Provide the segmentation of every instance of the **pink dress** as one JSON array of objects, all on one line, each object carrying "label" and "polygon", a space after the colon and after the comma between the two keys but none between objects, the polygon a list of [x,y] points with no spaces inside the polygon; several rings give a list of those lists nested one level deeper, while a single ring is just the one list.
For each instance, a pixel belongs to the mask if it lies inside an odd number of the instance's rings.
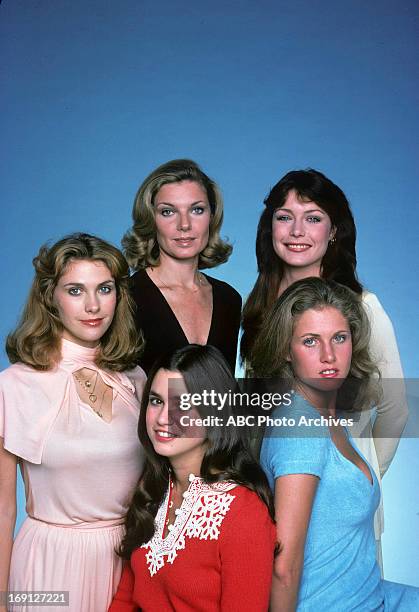
[{"label": "pink dress", "polygon": [[[11,564],[9,591],[69,591],[69,607],[47,606],[49,611],[90,612],[106,612],[117,588],[122,568],[121,559],[114,553],[123,536],[123,521],[142,468],[143,454],[137,436],[138,402],[145,380],[145,373],[139,368],[123,373],[98,370],[103,381],[113,389],[112,420],[108,424],[80,400],[72,373],[84,367],[99,370],[94,363],[95,350],[62,340],[62,360],[54,370],[42,373],[22,364],[14,364],[0,374],[0,435],[4,440],[4,447],[18,457],[25,485],[27,517],[14,542]],[[46,607],[10,606],[11,610],[27,610],[31,612],[44,612]]]}]

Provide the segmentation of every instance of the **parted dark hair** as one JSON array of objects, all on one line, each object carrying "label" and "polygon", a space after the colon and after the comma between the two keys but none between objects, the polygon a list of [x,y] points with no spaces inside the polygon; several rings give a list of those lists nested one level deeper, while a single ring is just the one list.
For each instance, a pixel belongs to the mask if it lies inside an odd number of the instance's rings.
[{"label": "parted dark hair", "polygon": [[[191,344],[160,358],[153,366],[144,389],[138,429],[138,434],[145,451],[145,466],[126,518],[126,534],[118,553],[124,558],[129,559],[134,549],[149,541],[153,536],[155,529],[154,519],[169,485],[169,474],[174,480],[175,474],[170,469],[169,459],[156,453],[148,436],[146,428],[146,415],[150,392],[156,372],[161,369],[179,372],[182,376],[188,392],[201,394],[205,389],[223,393],[234,392],[238,387],[222,354],[215,347]],[[247,449],[238,428],[234,427],[210,427],[206,429],[207,443],[201,467],[200,476],[208,483],[228,480],[244,486],[255,492],[266,505],[273,520],[274,517],[273,498],[267,479],[262,469]],[[198,412],[204,417],[216,412],[218,408],[198,406]],[[226,403],[223,409],[224,423],[233,413],[233,408]]]},{"label": "parted dark hair", "polygon": [[369,352],[370,334],[370,324],[360,296],[348,288],[335,282],[315,277],[310,277],[291,284],[281,295],[273,305],[264,319],[249,358],[251,370],[258,377],[277,377],[290,388],[296,383],[292,363],[289,358],[291,342],[296,322],[303,313],[310,309],[319,310],[329,307],[338,310],[347,321],[351,333],[352,353],[350,370],[347,378],[338,391],[337,406],[345,410],[361,410],[370,408],[372,404],[380,399],[379,371]]},{"label": "parted dark hair", "polygon": [[101,339],[95,361],[99,367],[110,370],[121,371],[132,368],[137,364],[143,341],[136,328],[133,316],[133,303],[128,286],[129,269],[127,262],[121,252],[111,244],[95,236],[83,233],[74,233],[63,238],[51,246],[45,245],[41,247],[38,254],[33,260],[35,275],[21,318],[15,330],[7,336],[6,349],[11,364],[19,361],[39,370],[48,370],[54,367],[61,357],[61,338],[63,327],[54,300],[54,292],[60,278],[71,262],[85,260],[103,262],[108,268],[114,280],[117,293],[117,302],[112,323]]},{"label": "parted dark hair", "polygon": [[160,264],[160,249],[157,241],[154,204],[155,198],[158,192],[164,185],[178,183],[184,181],[191,181],[197,183],[203,188],[207,195],[211,213],[208,244],[199,256],[198,267],[201,269],[215,267],[227,261],[232,251],[232,246],[227,242],[221,239],[220,232],[223,219],[223,202],[220,190],[215,182],[205,174],[197,163],[188,159],[176,159],[165,163],[158,167],[143,181],[136,194],[132,211],[133,224],[123,237],[122,244],[126,258],[132,269],[137,270],[151,266],[156,267]]},{"label": "parted dark hair", "polygon": [[348,200],[342,190],[322,173],[313,169],[290,171],[274,186],[264,201],[265,208],[259,220],[256,242],[256,251],[258,270],[258,278],[244,306],[242,320],[243,332],[240,351],[242,360],[247,360],[260,327],[263,316],[276,299],[284,271],[283,262],[274,251],[272,235],[272,218],[277,209],[283,207],[290,191],[295,191],[301,201],[313,201],[328,214],[335,232],[333,241],[329,242],[327,250],[322,260],[321,277],[329,280],[333,280],[348,287],[356,293],[361,294],[363,289],[356,275],[356,228]]}]

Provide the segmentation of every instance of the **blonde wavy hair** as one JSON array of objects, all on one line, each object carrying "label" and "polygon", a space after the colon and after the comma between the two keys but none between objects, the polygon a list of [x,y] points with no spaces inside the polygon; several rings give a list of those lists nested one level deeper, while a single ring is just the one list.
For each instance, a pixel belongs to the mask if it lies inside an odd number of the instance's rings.
[{"label": "blonde wavy hair", "polygon": [[135,367],[142,344],[142,339],[136,329],[133,314],[133,305],[128,286],[129,268],[124,256],[117,248],[102,239],[88,234],[76,233],[63,238],[50,247],[43,245],[34,260],[35,277],[20,320],[15,330],[7,336],[6,349],[11,363],[22,362],[38,370],[48,370],[54,367],[61,358],[60,346],[63,327],[54,302],[54,292],[60,278],[65,271],[69,263],[80,260],[101,261],[107,266],[115,282],[117,294],[117,303],[112,323],[101,340],[95,363],[103,369],[121,371]]},{"label": "blonde wavy hair", "polygon": [[198,183],[206,192],[210,207],[211,214],[208,244],[199,256],[198,268],[202,269],[214,267],[227,261],[232,251],[232,246],[220,238],[220,231],[223,219],[223,203],[220,191],[216,183],[206,175],[194,161],[186,159],[176,159],[163,164],[156,169],[144,180],[135,197],[132,213],[133,225],[131,229],[127,231],[122,240],[122,244],[126,258],[132,269],[137,270],[142,268],[160,266],[160,252],[156,232],[154,201],[157,194],[163,185],[185,181],[192,181]]},{"label": "blonde wavy hair", "polygon": [[284,381],[286,385],[291,386],[295,380],[292,364],[289,360],[290,346],[296,321],[305,311],[312,309],[319,310],[326,307],[336,308],[347,321],[351,332],[352,344],[352,356],[350,370],[347,378],[339,390],[337,402],[338,407],[348,410],[360,410],[368,408],[380,399],[379,371],[369,353],[370,325],[360,296],[348,288],[336,282],[316,277],[312,277],[295,282],[284,291],[267,313],[253,347],[248,365],[249,374],[260,377],[277,377]]}]

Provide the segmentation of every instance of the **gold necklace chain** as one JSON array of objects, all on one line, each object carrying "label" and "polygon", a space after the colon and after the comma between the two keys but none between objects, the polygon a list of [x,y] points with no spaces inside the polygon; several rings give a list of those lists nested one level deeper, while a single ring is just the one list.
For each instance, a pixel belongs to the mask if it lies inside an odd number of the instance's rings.
[{"label": "gold necklace chain", "polygon": [[[89,397],[89,401],[93,404],[95,404],[97,400],[97,395],[94,393],[99,375],[97,371],[91,379],[83,380],[77,373],[73,373],[74,378],[80,385],[84,391],[86,391]],[[105,395],[109,389],[105,386],[105,390],[104,390],[98,409],[93,405],[90,406],[93,411],[101,418],[104,419],[104,415],[101,411]],[[92,390],[90,390],[92,383],[93,378],[95,378]]]}]

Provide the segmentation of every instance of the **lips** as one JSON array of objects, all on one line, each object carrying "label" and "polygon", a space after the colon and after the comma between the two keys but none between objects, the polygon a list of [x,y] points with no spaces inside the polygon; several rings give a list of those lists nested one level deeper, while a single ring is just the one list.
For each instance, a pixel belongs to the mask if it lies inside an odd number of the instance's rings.
[{"label": "lips", "polygon": [[319,375],[324,378],[333,378],[338,376],[339,372],[339,370],[335,368],[327,368],[329,369],[325,369],[319,372]]},{"label": "lips", "polygon": [[300,253],[298,252],[303,252],[311,248],[311,245],[304,243],[285,243],[286,247],[293,252]]},{"label": "lips", "polygon": [[180,238],[174,238],[174,241],[180,246],[190,246],[195,240],[195,238],[193,237],[184,237]]},{"label": "lips", "polygon": [[161,442],[166,443],[171,441],[177,438],[178,436],[174,433],[162,430],[155,430],[154,433],[155,440]]},{"label": "lips", "polygon": [[103,318],[96,318],[98,319],[81,320],[80,322],[84,325],[90,327],[97,327],[101,325],[103,321]]}]

